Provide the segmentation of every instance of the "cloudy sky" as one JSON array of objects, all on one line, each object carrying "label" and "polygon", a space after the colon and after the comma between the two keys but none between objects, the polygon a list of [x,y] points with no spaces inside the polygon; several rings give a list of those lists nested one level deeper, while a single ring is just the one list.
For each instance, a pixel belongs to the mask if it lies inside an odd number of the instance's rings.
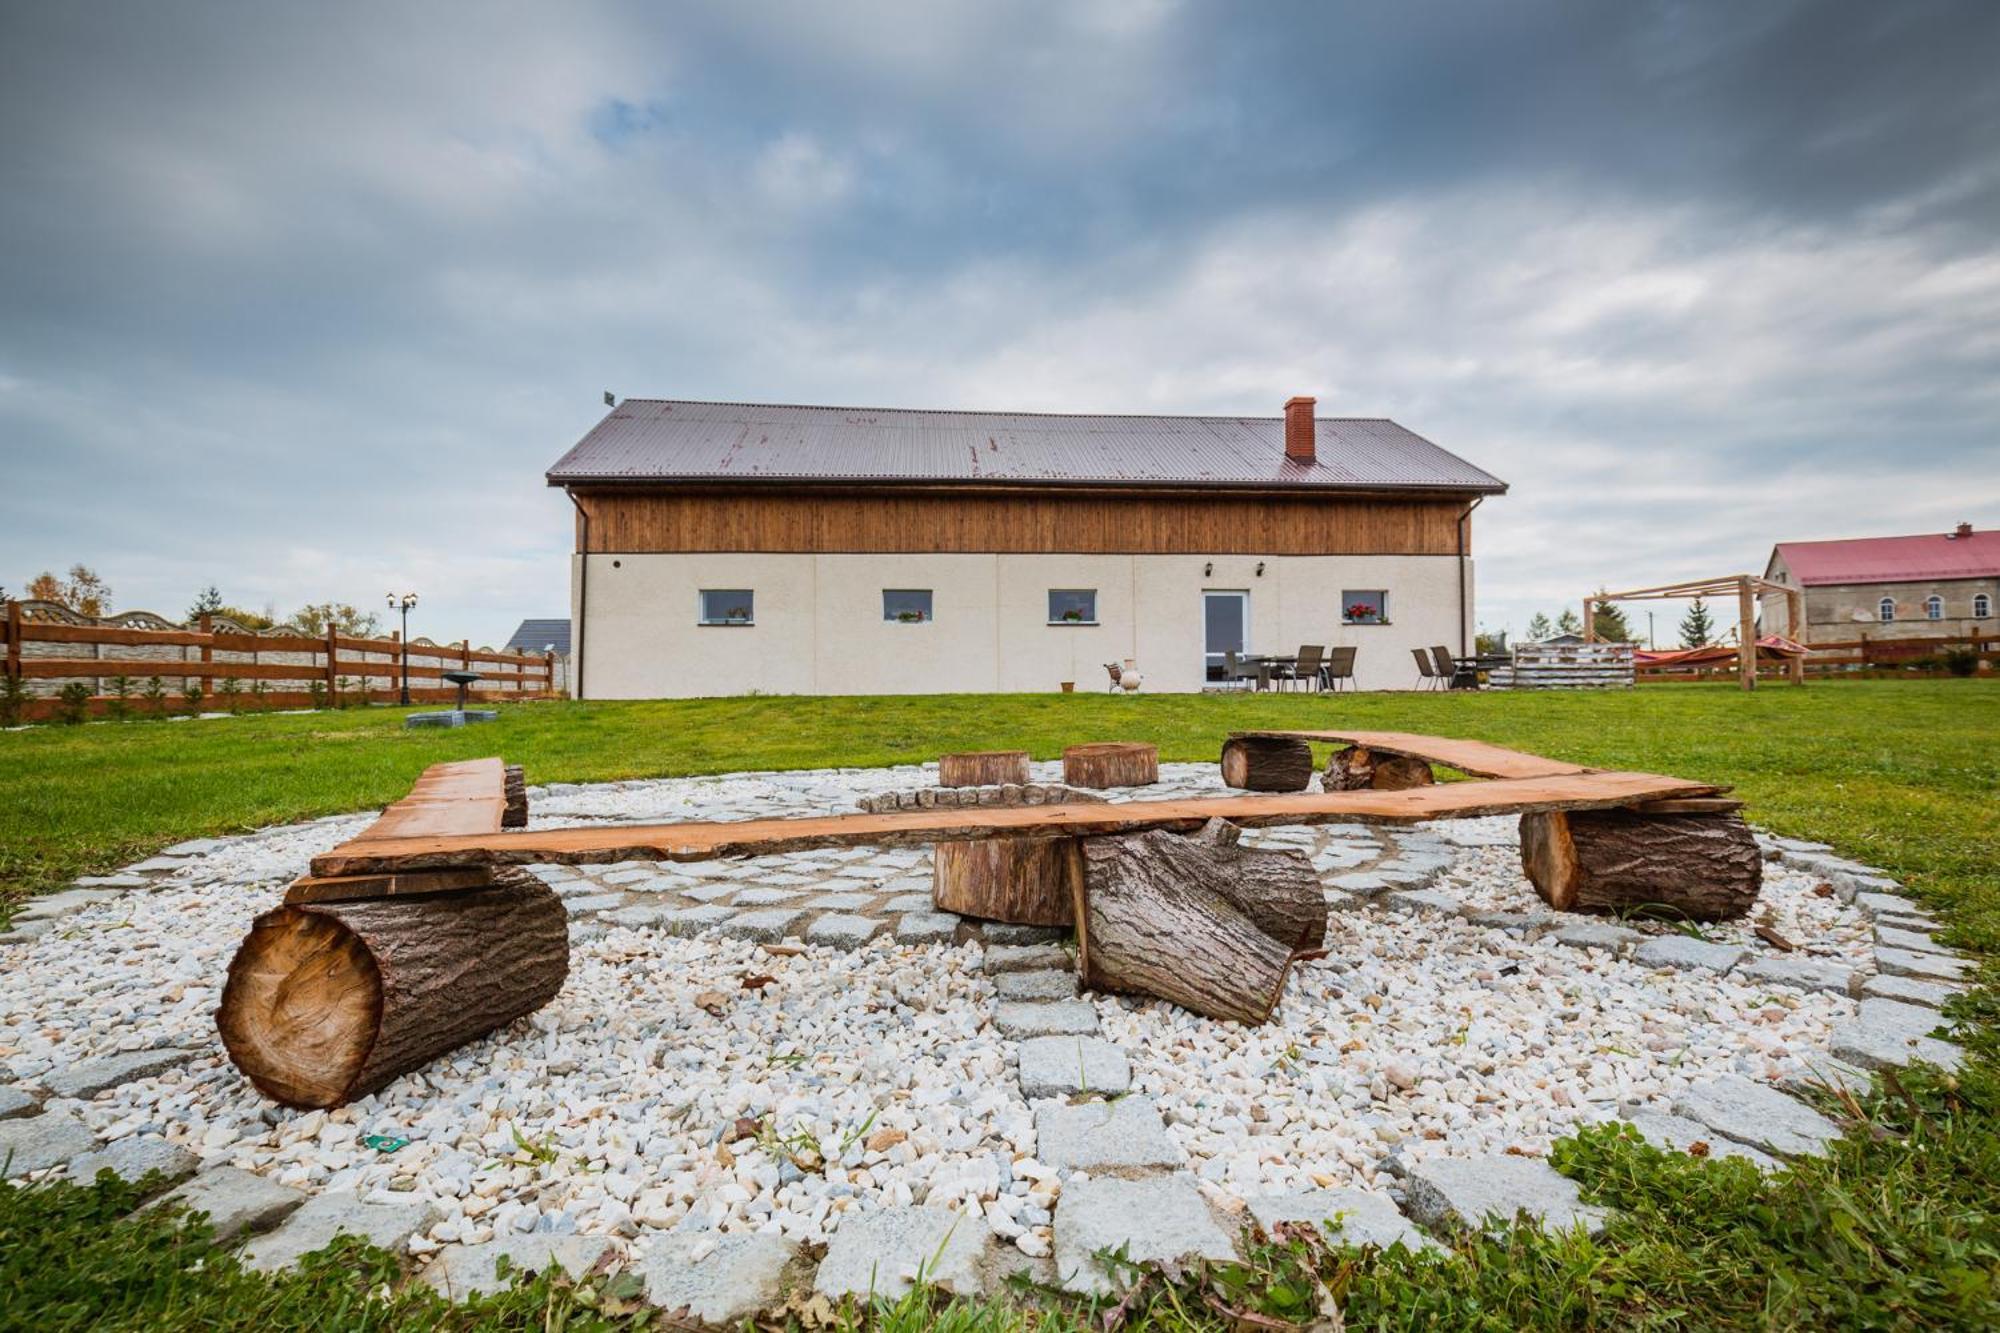
[{"label": "cloudy sky", "polygon": [[864,404],[1274,414],[1289,394],[1316,393],[1326,414],[1389,415],[1513,483],[1480,513],[1480,621],[1513,627],[1588,590],[1760,567],[1771,541],[2000,523],[2000,3],[1187,4],[1167,0],[551,5],[0,4],[0,585],[85,560],[114,585],[116,605],[178,614],[205,583],[247,607],[422,592],[420,632],[497,641],[524,615],[565,614],[569,509],[541,472],[601,415],[601,394]]}]

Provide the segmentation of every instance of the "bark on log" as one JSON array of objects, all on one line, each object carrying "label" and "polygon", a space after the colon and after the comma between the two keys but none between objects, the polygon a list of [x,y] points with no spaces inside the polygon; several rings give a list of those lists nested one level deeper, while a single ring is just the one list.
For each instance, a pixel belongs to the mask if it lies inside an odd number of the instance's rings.
[{"label": "bark on log", "polygon": [[1651,815],[1621,810],[1534,813],[1521,816],[1521,854],[1525,872],[1544,901],[1557,910],[1591,913],[1653,912],[1664,918],[1715,921],[1736,918],[1747,912],[1761,891],[1762,855],[1739,813]]},{"label": "bark on log", "polygon": [[534,876],[518,870],[499,870],[491,886],[451,895],[283,906],[259,917],[231,964],[216,1022],[230,1057],[259,1090],[285,1105],[310,1109],[337,1106],[365,1095],[438,1056],[543,1006],[561,989],[568,967],[567,917],[560,899]]},{"label": "bark on log", "polygon": [[501,822],[503,828],[526,828],[528,821],[528,800],[526,792],[524,769],[519,765],[509,765],[504,768],[503,791],[505,806]]},{"label": "bark on log", "polygon": [[1073,919],[1069,839],[1011,839],[941,842],[934,849],[933,902],[939,910],[995,921],[1026,925],[1069,926]]},{"label": "bark on log", "polygon": [[1029,755],[1027,751],[985,751],[941,755],[939,761],[939,785],[943,787],[970,787],[1015,784],[1026,785],[1030,782]]},{"label": "bark on log", "polygon": [[1323,790],[1330,792],[1352,791],[1366,789],[1393,791],[1434,784],[1435,779],[1430,763],[1418,758],[1374,752],[1360,746],[1351,746],[1334,753],[1330,758],[1322,780]]},{"label": "bark on log", "polygon": [[1323,944],[1327,918],[1324,896],[1307,859],[1298,853],[1246,850],[1210,836],[1181,837],[1159,830],[1128,836],[1078,840],[1074,880],[1079,975],[1088,989],[1158,997],[1208,1017],[1257,1024],[1269,1018],[1295,956]]},{"label": "bark on log", "polygon": [[1262,737],[1231,737],[1223,746],[1220,761],[1222,781],[1229,787],[1254,791],[1296,792],[1308,789],[1314,767],[1310,743],[1303,740]]},{"label": "bark on log", "polygon": [[1109,742],[1067,747],[1063,753],[1064,781],[1067,785],[1097,789],[1149,785],[1159,781],[1157,746],[1149,743]]}]

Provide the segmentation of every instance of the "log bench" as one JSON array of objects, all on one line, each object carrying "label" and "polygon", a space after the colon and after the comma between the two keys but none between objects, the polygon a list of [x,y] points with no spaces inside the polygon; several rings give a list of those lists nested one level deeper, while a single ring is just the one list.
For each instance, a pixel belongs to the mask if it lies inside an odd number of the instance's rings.
[{"label": "log bench", "polygon": [[[499,758],[436,765],[363,833],[316,858],[278,908],[259,917],[231,964],[217,1023],[230,1056],[262,1092],[292,1107],[337,1106],[547,1003],[567,977],[567,920],[558,896],[518,866],[646,860],[688,862],[826,848],[1003,842],[1048,853],[1033,898],[1066,896],[1087,986],[1161,996],[1208,1016],[1260,1023],[1276,1003],[1290,965],[1320,948],[1327,924],[1317,879],[1302,854],[1239,848],[1239,829],[1332,823],[1415,824],[1435,819],[1507,814],[1522,818],[1525,867],[1543,897],[1562,910],[1621,911],[1675,879],[1654,870],[1675,855],[1702,859],[1680,882],[1727,870],[1735,887],[1702,900],[1683,894],[1686,909],[1726,914],[1753,899],[1762,862],[1724,789],[1663,775],[1587,768],[1479,743],[1387,732],[1241,732],[1230,740],[1285,741],[1285,782],[1297,780],[1297,743],[1339,744],[1347,756],[1320,790],[1113,803],[946,804],[843,815],[668,824],[526,829],[525,785]],[[1435,762],[1473,775],[1478,781],[1406,781]],[[1013,755],[970,762],[957,773],[1020,772]],[[1272,771],[1247,761],[1239,776]]]}]

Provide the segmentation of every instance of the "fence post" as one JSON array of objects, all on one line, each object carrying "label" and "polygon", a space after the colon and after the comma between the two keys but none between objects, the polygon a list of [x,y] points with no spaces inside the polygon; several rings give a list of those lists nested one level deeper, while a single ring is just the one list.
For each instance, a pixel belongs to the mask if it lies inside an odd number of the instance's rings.
[{"label": "fence post", "polygon": [[[200,648],[200,661],[206,664],[213,663],[212,633],[212,618],[209,612],[201,612],[197,619],[197,631],[204,636],[209,636],[210,641],[202,644]],[[201,678],[201,687],[205,701],[213,697],[213,678],[205,673]]]},{"label": "fence post", "polygon": [[338,692],[337,643],[337,626],[329,620],[325,632],[325,664],[326,684],[330,706],[337,708],[341,705]]},{"label": "fence post", "polygon": [[23,626],[19,600],[9,599],[6,606],[7,642],[5,673],[11,679],[19,681],[22,675],[22,648]]},{"label": "fence post", "polygon": [[555,656],[552,649],[544,653],[542,692],[552,696],[555,692],[553,669]]}]

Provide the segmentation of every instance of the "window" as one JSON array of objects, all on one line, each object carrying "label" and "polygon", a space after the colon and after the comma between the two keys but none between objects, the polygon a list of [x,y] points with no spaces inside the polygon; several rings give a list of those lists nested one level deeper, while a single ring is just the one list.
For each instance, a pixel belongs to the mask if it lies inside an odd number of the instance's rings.
[{"label": "window", "polygon": [[1974,618],[1982,619],[1987,618],[1991,615],[1991,602],[1989,597],[1984,593],[1974,596],[1972,604],[1972,614]]},{"label": "window", "polygon": [[1943,619],[1943,603],[1941,597],[1932,594],[1925,602],[1926,618],[1934,621]]},{"label": "window", "polygon": [[1341,613],[1343,624],[1389,624],[1387,610],[1387,595],[1385,590],[1344,590],[1341,595]]},{"label": "window", "polygon": [[931,590],[883,590],[883,619],[888,622],[911,624],[930,622],[933,618],[933,595]]},{"label": "window", "polygon": [[703,589],[699,595],[699,623],[703,625],[754,625],[754,591],[746,589]]},{"label": "window", "polygon": [[1052,625],[1061,624],[1075,624],[1092,625],[1097,623],[1096,589],[1051,589],[1048,593],[1048,623]]},{"label": "window", "polygon": [[1880,622],[1887,623],[1894,621],[1896,617],[1896,610],[1894,600],[1885,596],[1878,604],[1878,614]]}]

